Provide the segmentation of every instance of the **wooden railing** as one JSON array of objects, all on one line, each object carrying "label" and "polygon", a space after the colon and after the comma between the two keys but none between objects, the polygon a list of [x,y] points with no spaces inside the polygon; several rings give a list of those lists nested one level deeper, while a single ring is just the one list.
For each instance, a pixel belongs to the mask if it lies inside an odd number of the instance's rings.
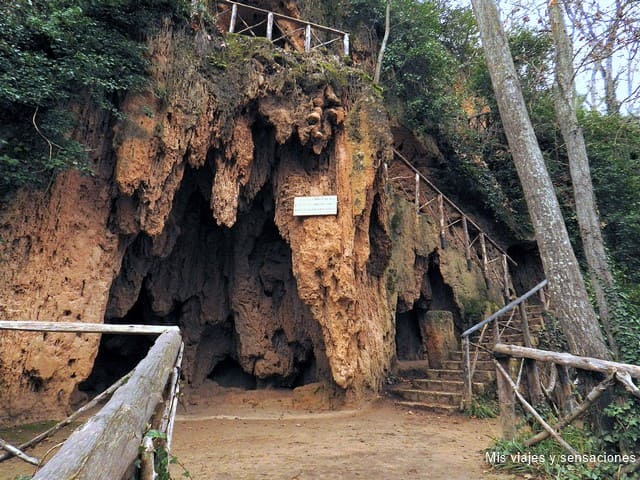
[{"label": "wooden railing", "polygon": [[[132,372],[69,417],[35,438],[17,447],[0,440],[0,447],[8,452],[1,459],[16,456],[40,467],[33,480],[69,479],[121,480],[130,470],[139,454],[141,445],[149,426],[162,432],[166,437],[164,448],[169,451],[179,392],[179,378],[182,358],[183,344],[179,328],[175,326],[96,324],[86,323],[0,321],[0,330],[20,330],[24,331],[120,334],[153,334],[160,335],[145,357]],[[33,446],[69,423],[111,393],[111,398],[104,407],[68,438],[57,453],[43,466],[40,461],[24,453],[23,449]],[[147,478],[156,478],[153,466],[153,455],[147,455],[142,468],[150,472]]]},{"label": "wooden railing", "polygon": [[[392,182],[398,185],[409,196],[413,196],[416,215],[429,212],[432,217],[438,219],[441,248],[445,249],[449,244],[448,240],[455,237],[462,242],[468,269],[471,270],[473,262],[478,264],[481,268],[488,288],[491,284],[490,271],[493,263],[500,262],[500,266],[493,276],[498,277],[504,297],[506,301],[510,296],[511,281],[508,264],[518,265],[481,227],[465,214],[463,210],[444,194],[403,155],[398,150],[394,149],[395,157],[405,164],[412,172],[412,177],[388,177],[388,165],[384,165],[387,182]],[[403,186],[402,180],[411,182],[412,186],[408,189]],[[495,253],[492,259],[491,250]]]},{"label": "wooden railing", "polygon": [[[596,358],[577,356],[571,354],[498,343],[493,349],[498,385],[498,392],[503,438],[508,439],[514,438],[516,430],[515,398],[530,415],[544,428],[541,432],[534,434],[522,443],[526,446],[531,446],[547,438],[551,437],[563,447],[566,451],[575,456],[580,454],[561,435],[561,430],[586,413],[611,386],[617,381],[632,395],[640,400],[640,390],[632,379],[640,379],[640,366],[604,360]],[[564,368],[564,375],[558,374],[558,378],[565,378],[557,386],[548,388],[547,395],[551,399],[551,393],[555,389],[559,398],[560,409],[564,416],[552,426],[536,409],[535,402],[529,402],[520,391],[523,378],[519,373],[517,380],[512,379],[510,373],[510,360],[512,359],[520,359],[522,365],[514,370],[522,372],[524,361],[549,363],[555,369]],[[561,408],[573,404],[569,400],[572,394],[572,382],[567,371],[568,366],[575,369],[601,373],[605,378],[582,397],[582,403],[568,408]],[[620,472],[630,474],[640,468],[640,457],[624,465],[619,466]],[[527,383],[532,380],[527,377]]]},{"label": "wooden railing", "polygon": [[[469,404],[473,397],[473,378],[475,371],[475,367],[481,347],[484,348],[482,344],[487,327],[491,324],[494,332],[493,336],[494,343],[499,343],[504,330],[509,327],[509,323],[513,318],[516,308],[519,308],[521,317],[523,338],[526,346],[531,347],[531,340],[526,312],[526,301],[536,294],[540,295],[541,301],[545,306],[545,300],[544,289],[548,283],[546,279],[518,298],[514,300],[477,324],[463,332],[461,336],[462,342],[463,361],[464,389],[464,401],[465,405]],[[479,331],[481,332],[478,341],[474,345],[475,348],[473,360],[471,359],[470,348],[471,344],[470,339],[471,335]],[[511,312],[511,316],[502,331],[499,329],[498,321],[502,316]]]},{"label": "wooden railing", "polygon": [[[264,37],[273,43],[277,43],[282,41],[287,42],[294,48],[306,52],[322,48],[334,48],[334,44],[340,46],[336,51],[345,56],[349,56],[349,34],[336,29],[241,3],[228,0],[217,0],[219,6],[218,15],[224,23],[228,16],[228,32],[233,33]],[[304,39],[302,48],[293,40],[296,35]]]}]

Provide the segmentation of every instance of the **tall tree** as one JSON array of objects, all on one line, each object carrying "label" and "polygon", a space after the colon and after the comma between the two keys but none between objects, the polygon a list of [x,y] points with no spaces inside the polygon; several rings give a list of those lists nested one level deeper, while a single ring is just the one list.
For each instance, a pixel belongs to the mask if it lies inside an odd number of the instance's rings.
[{"label": "tall tree", "polygon": [[610,348],[617,357],[617,348],[610,324],[609,306],[606,291],[614,287],[614,280],[609,266],[600,226],[600,221],[595,200],[584,136],[577,119],[574,83],[573,54],[573,47],[565,25],[563,12],[558,0],[551,0],[548,7],[551,30],[555,46],[555,64],[554,107],[566,147],[574,195],[576,214],[585,256],[597,302],[600,319],[605,330]]},{"label": "tall tree", "polygon": [[471,0],[480,31],[484,51],[504,128],[517,172],[523,187],[525,198],[535,232],[544,270],[549,281],[550,293],[559,320],[566,335],[570,351],[575,354],[609,359],[609,353],[594,311],[589,301],[587,293],[554,190],[532,127],[496,4],[494,0]]}]

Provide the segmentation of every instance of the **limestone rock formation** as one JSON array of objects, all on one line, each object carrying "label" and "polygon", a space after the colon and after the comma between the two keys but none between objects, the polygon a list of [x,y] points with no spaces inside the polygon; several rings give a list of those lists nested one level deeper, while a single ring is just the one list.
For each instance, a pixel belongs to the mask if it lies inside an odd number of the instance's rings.
[{"label": "limestone rock formation", "polygon": [[[381,161],[388,156],[389,134],[385,115],[374,95],[356,76],[337,64],[329,74],[315,67],[313,59],[303,59],[242,38],[220,50],[216,39],[205,45],[167,31],[153,42],[153,81],[147,91],[129,96],[122,105],[126,118],[113,127],[103,122],[94,134],[94,143],[98,173],[94,179],[70,172],[58,176],[50,193],[24,193],[1,213],[2,236],[11,242],[2,250],[7,259],[0,289],[3,319],[77,320],[90,322],[179,324],[185,340],[185,378],[194,386],[218,374],[223,366],[240,369],[258,386],[296,386],[315,381],[331,382],[346,393],[378,389],[393,353],[393,316],[388,303],[383,274],[390,251],[383,211]],[[100,389],[140,358],[151,340],[91,335],[4,334],[0,335],[1,419],[16,421],[29,416],[47,417],[61,415],[90,373],[91,388]],[[293,217],[294,196],[337,194],[339,208],[337,216]]]}]

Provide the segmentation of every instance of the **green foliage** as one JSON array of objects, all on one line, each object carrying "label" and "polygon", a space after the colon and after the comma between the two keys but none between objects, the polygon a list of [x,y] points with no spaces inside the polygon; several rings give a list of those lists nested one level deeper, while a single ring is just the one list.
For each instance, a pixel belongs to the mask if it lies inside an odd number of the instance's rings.
[{"label": "green foliage", "polygon": [[75,101],[85,102],[90,99],[98,107],[114,110],[118,95],[145,82],[147,63],[143,40],[146,34],[158,26],[164,16],[184,17],[188,10],[187,0],[107,0],[99,2],[88,0],[18,0],[0,5],[0,194],[27,184],[43,185],[55,172],[67,168],[86,167],[86,154],[81,144],[67,137],[74,120],[69,107]]},{"label": "green foliage", "polygon": [[497,402],[496,402],[495,398],[483,398],[485,397],[479,399],[473,398],[470,404],[464,406],[464,415],[468,417],[481,419],[492,418],[496,418],[499,414]]},{"label": "green foliage", "polygon": [[146,432],[145,437],[151,438],[154,442],[154,465],[157,476],[157,480],[173,480],[169,469],[170,465],[179,465],[182,469],[181,477],[186,478],[193,478],[190,473],[178,459],[176,456],[169,455],[166,449],[166,443],[167,437],[165,433],[153,429]]}]

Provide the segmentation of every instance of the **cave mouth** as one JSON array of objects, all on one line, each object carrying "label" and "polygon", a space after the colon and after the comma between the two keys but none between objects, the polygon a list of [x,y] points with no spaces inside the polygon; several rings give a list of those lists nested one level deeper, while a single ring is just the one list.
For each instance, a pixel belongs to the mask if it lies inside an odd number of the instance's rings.
[{"label": "cave mouth", "polygon": [[398,360],[405,361],[425,360],[424,344],[420,326],[420,320],[424,315],[426,311],[427,301],[422,297],[415,301],[411,309],[407,311],[396,310],[396,353]]},{"label": "cave mouth", "polygon": [[[292,268],[292,251],[275,224],[275,203],[270,179],[251,198],[241,191],[237,220],[231,228],[217,224],[212,214],[211,201],[212,161],[202,169],[187,169],[162,233],[157,238],[141,233],[128,240],[120,272],[112,283],[104,323],[176,325],[180,327],[185,345],[183,364],[183,379],[190,388],[197,389],[207,381],[214,381],[223,386],[246,389],[267,388],[294,388],[310,383],[330,379],[322,333],[309,308],[300,300]],[[136,366],[155,341],[155,336],[123,335],[103,335],[93,369],[89,377],[78,388],[89,394],[100,392]]]},{"label": "cave mouth", "polygon": [[416,268],[425,269],[422,280],[420,296],[413,303],[408,305],[404,302],[399,302],[396,311],[396,355],[398,360],[403,361],[423,360],[427,358],[426,343],[421,325],[426,318],[427,311],[448,311],[452,313],[456,333],[459,335],[463,328],[460,311],[455,299],[453,289],[445,281],[440,268],[440,258],[437,248],[426,257],[416,257]]}]

